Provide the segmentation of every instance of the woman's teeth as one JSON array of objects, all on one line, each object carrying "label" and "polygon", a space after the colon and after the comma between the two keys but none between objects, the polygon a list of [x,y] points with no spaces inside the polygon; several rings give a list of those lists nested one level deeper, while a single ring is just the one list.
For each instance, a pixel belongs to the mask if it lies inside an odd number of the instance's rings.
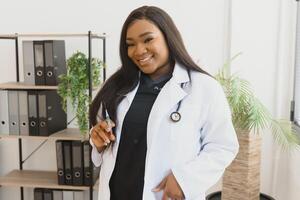
[{"label": "woman's teeth", "polygon": [[149,60],[153,57],[152,56],[148,56],[148,57],[141,59],[139,61],[140,64],[144,64],[148,62],[149,61],[151,61]]}]

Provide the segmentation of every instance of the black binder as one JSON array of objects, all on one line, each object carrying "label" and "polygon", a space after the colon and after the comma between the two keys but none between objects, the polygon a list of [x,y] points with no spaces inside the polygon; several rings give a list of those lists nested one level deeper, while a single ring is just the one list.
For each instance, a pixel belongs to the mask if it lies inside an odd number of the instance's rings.
[{"label": "black binder", "polygon": [[67,128],[67,118],[66,113],[62,110],[61,98],[56,91],[28,91],[28,105],[29,129],[30,135],[35,136],[48,136],[56,132]]},{"label": "black binder", "polygon": [[64,185],[65,183],[64,165],[64,160],[63,145],[63,141],[61,140],[57,140],[56,143],[56,152],[57,166],[57,170],[58,184],[60,185]]},{"label": "black binder", "polygon": [[65,183],[67,185],[72,185],[73,183],[73,179],[72,174],[73,176],[72,169],[72,148],[71,141],[63,141],[63,145],[64,161],[64,165]]},{"label": "black binder", "polygon": [[78,185],[76,186],[83,185],[83,162],[82,157],[83,159],[82,150],[82,142],[80,141],[72,141],[72,155],[73,173],[73,185]]},{"label": "black binder", "polygon": [[48,91],[41,91],[43,92],[38,92],[38,118],[39,124],[38,131],[40,136],[48,136],[49,134],[48,130],[47,115],[47,103],[46,98],[47,100],[47,95]]},{"label": "black binder", "polygon": [[62,40],[50,40],[48,41],[44,41],[45,55],[45,84],[48,85],[57,85],[58,83],[58,76],[62,74],[66,74],[67,72],[66,68],[65,47],[65,42]]},{"label": "black binder", "polygon": [[29,131],[29,135],[32,136],[38,136],[39,134],[39,129],[38,112],[38,105],[37,92],[35,91],[28,91],[28,113]]},{"label": "black binder", "polygon": [[45,66],[44,55],[44,42],[42,41],[35,41],[33,42],[34,52],[34,56],[35,80],[35,84],[38,85],[45,85],[45,69],[44,64]]},{"label": "black binder", "polygon": [[96,181],[99,175],[100,167],[95,167],[92,162],[91,159],[91,154],[92,148],[89,143],[89,141],[83,141],[83,150],[84,160],[84,185],[89,186],[93,185]]},{"label": "black binder", "polygon": [[34,191],[34,200],[44,200],[43,197],[43,189],[39,188],[35,188]]},{"label": "black binder", "polygon": [[62,110],[61,98],[57,93],[56,91],[45,91],[46,95],[46,99],[47,117],[47,121],[48,135],[52,135],[51,134],[56,132],[67,128],[67,116],[63,109]]},{"label": "black binder", "polygon": [[53,200],[53,191],[49,189],[44,189],[44,191],[43,195],[44,199],[42,200]]}]

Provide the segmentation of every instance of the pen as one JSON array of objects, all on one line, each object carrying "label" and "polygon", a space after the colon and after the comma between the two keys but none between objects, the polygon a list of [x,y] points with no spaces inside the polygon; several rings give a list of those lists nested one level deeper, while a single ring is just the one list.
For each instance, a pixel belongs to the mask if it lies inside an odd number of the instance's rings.
[{"label": "pen", "polygon": [[110,132],[112,128],[112,121],[110,117],[106,108],[105,109],[105,120],[108,126],[107,130],[105,131]]}]

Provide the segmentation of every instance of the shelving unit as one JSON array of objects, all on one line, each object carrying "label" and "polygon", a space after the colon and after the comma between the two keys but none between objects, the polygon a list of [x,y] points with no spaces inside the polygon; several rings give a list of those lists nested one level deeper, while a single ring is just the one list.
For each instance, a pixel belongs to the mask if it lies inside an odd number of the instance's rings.
[{"label": "shelving unit", "polygon": [[[21,200],[24,200],[24,194],[23,187],[30,188],[34,188],[34,187],[55,189],[78,190],[88,190],[90,195],[90,200],[93,200],[93,190],[97,190],[99,182],[99,180],[92,186],[81,186],[59,185],[58,183],[56,171],[48,171],[26,170],[23,169],[23,165],[28,158],[33,154],[48,140],[81,140],[86,139],[82,134],[81,136],[79,129],[71,128],[67,128],[67,129],[57,132],[49,136],[35,136],[13,135],[8,135],[0,134],[0,139],[18,139],[19,151],[19,170],[13,170],[7,174],[0,178],[0,186],[15,187],[20,187],[20,192]],[[92,98],[92,90],[97,89],[92,87],[91,71],[92,51],[92,39],[101,39],[103,42],[103,53],[102,58],[104,65],[106,62],[106,34],[93,34],[90,30],[87,34],[75,33],[70,33],[64,34],[59,33],[23,34],[8,34],[0,35],[0,39],[4,39],[15,40],[16,66],[16,82],[0,83],[0,89],[11,90],[58,90],[57,86],[34,85],[20,82],[19,73],[19,37],[32,37],[36,38],[43,37],[88,37],[88,57],[89,63],[88,67],[89,83],[89,97]],[[22,139],[44,140],[28,157],[23,160],[22,147]],[[106,70],[104,66],[103,71],[103,82],[106,78]]]},{"label": "shelving unit", "polygon": [[55,133],[49,136],[37,136],[11,135],[0,135],[0,139],[29,139],[46,140],[82,140],[86,138],[80,133],[79,129],[75,128],[68,128],[61,131]]}]

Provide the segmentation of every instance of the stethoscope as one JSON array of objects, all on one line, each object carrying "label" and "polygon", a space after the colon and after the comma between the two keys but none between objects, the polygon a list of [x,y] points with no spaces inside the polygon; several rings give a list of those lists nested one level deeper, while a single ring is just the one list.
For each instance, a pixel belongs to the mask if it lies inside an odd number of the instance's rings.
[{"label": "stethoscope", "polygon": [[[175,123],[180,121],[181,119],[181,115],[179,111],[179,110],[181,106],[182,100],[180,100],[177,105],[176,111],[175,111],[170,114],[170,118],[174,123],[175,121]],[[181,83],[181,88],[183,88],[185,83]]]}]

